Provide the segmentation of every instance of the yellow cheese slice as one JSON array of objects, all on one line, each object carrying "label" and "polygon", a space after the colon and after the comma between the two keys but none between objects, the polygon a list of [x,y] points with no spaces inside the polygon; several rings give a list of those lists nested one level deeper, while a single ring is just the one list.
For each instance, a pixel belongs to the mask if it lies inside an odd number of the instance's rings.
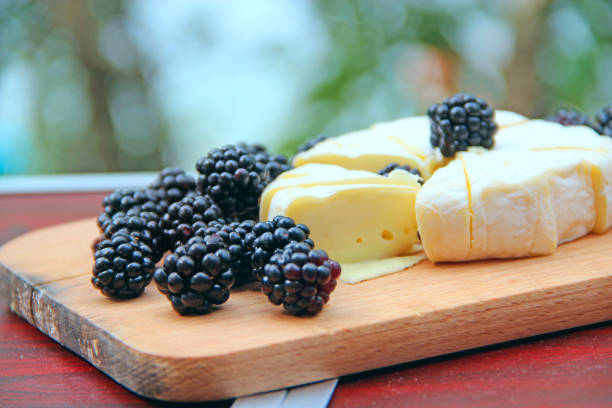
[{"label": "yellow cheese slice", "polygon": [[[348,170],[339,166],[325,164],[311,163],[285,172],[278,176],[262,193],[260,204],[260,219],[268,219],[269,215],[270,203],[275,194],[281,190],[293,187],[310,187],[326,185],[367,184],[397,184],[397,182],[388,177],[383,177],[368,171],[352,170]],[[414,176],[410,176],[414,181]]]},{"label": "yellow cheese slice", "polygon": [[340,280],[346,283],[355,284],[367,280],[373,279],[402,271],[417,264],[427,258],[423,253],[413,255],[366,261],[355,263],[346,263],[342,264],[342,271]]},{"label": "yellow cheese slice", "polygon": [[414,177],[406,181],[396,179],[396,184],[352,184],[286,188],[278,191],[272,197],[267,219],[271,219],[277,215],[283,215],[293,218],[296,222],[308,225],[311,231],[311,236],[317,247],[325,250],[333,258],[342,263],[384,258],[408,254],[412,252],[413,245],[418,243],[416,219],[414,212],[414,201],[420,186]]}]

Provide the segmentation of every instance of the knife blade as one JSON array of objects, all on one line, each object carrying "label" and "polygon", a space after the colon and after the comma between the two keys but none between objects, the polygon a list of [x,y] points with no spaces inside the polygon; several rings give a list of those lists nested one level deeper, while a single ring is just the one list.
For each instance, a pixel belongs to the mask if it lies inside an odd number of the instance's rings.
[{"label": "knife blade", "polygon": [[231,408],[323,408],[327,407],[339,379],[335,378],[327,381],[309,384],[288,389],[253,395],[239,398],[234,401]]}]

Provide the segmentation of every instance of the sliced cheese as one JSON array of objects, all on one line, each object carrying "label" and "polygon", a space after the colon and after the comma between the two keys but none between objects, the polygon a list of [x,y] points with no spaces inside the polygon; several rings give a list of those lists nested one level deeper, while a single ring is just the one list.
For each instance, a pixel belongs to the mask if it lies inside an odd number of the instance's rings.
[{"label": "sliced cheese", "polygon": [[[348,169],[365,170],[372,172],[376,172],[392,162],[410,166],[419,170],[424,178],[428,179],[437,169],[448,164],[450,160],[443,158],[430,144],[430,119],[426,116],[417,116],[386,122],[377,123],[366,129],[331,138],[317,144],[308,151],[299,153],[294,159],[293,166],[298,167],[310,163],[334,164]],[[495,113],[495,119],[500,128],[512,127],[528,120],[523,116],[513,112],[500,110]]]},{"label": "sliced cheese", "polygon": [[499,131],[496,136],[495,150],[515,149],[520,148],[536,152],[557,151],[565,151],[572,156],[579,157],[589,163],[592,167],[590,172],[595,193],[596,209],[596,224],[593,231],[597,233],[602,233],[608,230],[612,224],[612,138],[602,137],[591,128],[584,126],[563,126],[557,123],[541,120],[532,120],[514,127]]},{"label": "sliced cheese", "polygon": [[[596,187],[593,182],[595,168],[583,155],[568,151],[556,151],[536,152],[525,150],[505,150],[486,154],[462,153],[457,160],[444,169],[449,174],[439,176],[440,170],[431,178],[438,182],[430,188],[426,183],[417,196],[416,209],[418,225],[426,254],[433,262],[450,261],[461,261],[490,258],[512,258],[553,253],[559,243],[567,242],[587,234],[595,228],[597,223]],[[426,216],[431,208],[441,207],[438,200],[446,205],[439,217]],[[436,198],[436,193],[445,187],[453,197]],[[457,179],[462,175],[465,181],[465,192],[458,188]],[[456,205],[450,208],[448,203],[459,203],[465,199],[467,203],[463,207]],[[468,222],[464,221],[467,208]],[[452,247],[452,243],[459,243],[458,247]],[[451,180],[444,183],[444,178]]]},{"label": "sliced cheese", "polygon": [[340,280],[346,283],[355,284],[367,280],[373,279],[394,273],[402,271],[420,262],[426,258],[423,253],[413,255],[375,260],[364,261],[355,263],[346,263],[342,264],[342,271]]},{"label": "sliced cheese", "polygon": [[517,113],[511,111],[499,110],[495,110],[494,120],[500,130],[501,129],[507,128],[515,126],[526,122],[530,120],[526,117]]},{"label": "sliced cheese", "polygon": [[[260,204],[260,219],[269,219],[268,215],[270,208],[270,203],[275,194],[281,190],[293,187],[309,187],[327,185],[366,184],[398,184],[392,178],[380,176],[371,172],[356,170],[348,170],[339,166],[326,164],[311,163],[282,173],[262,193]],[[410,175],[411,179],[415,180],[414,176]]]},{"label": "sliced cheese", "polygon": [[364,170],[375,172],[383,168],[388,164],[394,162],[420,169],[424,168],[424,161],[428,153],[423,151],[419,147],[406,144],[398,137],[390,136],[383,131],[371,128],[328,139],[317,144],[308,151],[299,153],[293,160],[293,166],[298,167],[310,163],[334,164],[349,169]]},{"label": "sliced cheese", "polygon": [[272,219],[277,215],[284,215],[293,218],[296,222],[308,225],[311,231],[311,236],[317,247],[326,250],[331,257],[342,263],[384,258],[408,254],[412,252],[414,245],[418,243],[416,217],[414,211],[414,201],[420,187],[416,177],[405,171],[393,171],[388,178],[371,173],[370,179],[362,179],[361,184],[352,178],[355,171],[343,170],[345,177],[344,181],[338,180],[333,184],[312,185],[308,183],[277,188],[276,181],[270,184],[264,192],[264,196],[269,195],[269,210],[262,209],[260,219]]},{"label": "sliced cheese", "polygon": [[495,136],[495,150],[515,149],[519,148],[539,151],[552,150],[589,150],[612,151],[612,138],[602,137],[591,128],[584,126],[564,126],[555,122],[540,120],[529,120],[529,121],[510,127],[500,129]]},{"label": "sliced cheese", "polygon": [[503,154],[495,160],[490,155],[477,155],[470,153],[460,154],[471,193],[472,222],[471,247],[468,255],[464,260],[491,258],[512,258],[531,255],[539,255],[553,253],[557,245],[557,230],[550,199],[550,191],[546,174],[541,171],[534,171],[528,166],[522,166],[524,152],[516,152],[513,158]]},{"label": "sliced cheese", "polygon": [[415,211],[421,239],[427,257],[434,262],[445,260],[462,260],[468,257],[470,250],[470,228],[471,212],[466,179],[462,162],[457,160],[452,162],[447,166],[440,169],[426,182],[418,194],[415,203]]}]

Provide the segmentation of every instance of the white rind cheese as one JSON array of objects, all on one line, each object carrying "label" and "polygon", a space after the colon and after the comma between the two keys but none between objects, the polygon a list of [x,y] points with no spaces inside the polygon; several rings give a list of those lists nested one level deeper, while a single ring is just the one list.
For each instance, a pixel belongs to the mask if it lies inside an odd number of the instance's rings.
[{"label": "white rind cheese", "polygon": [[[297,168],[282,175],[266,189],[262,197],[261,219],[269,219],[278,214],[288,215],[312,227],[315,242],[345,263],[403,255],[417,242],[414,236],[417,226],[426,255],[432,262],[461,261],[491,258],[511,258],[551,254],[560,244],[574,240],[591,232],[604,233],[612,224],[612,139],[601,136],[586,126],[563,126],[557,123],[540,120],[530,120],[513,112],[497,111],[495,118],[498,128],[493,149],[471,148],[451,159],[442,157],[439,150],[431,148],[429,118],[422,116],[375,124],[368,129],[329,139],[296,156],[294,164]],[[388,178],[373,174],[391,162],[409,165],[420,170],[426,182],[420,191],[413,176],[403,171],[395,171]],[[411,233],[402,235],[402,228]]]},{"label": "white rind cheese", "polygon": [[[596,203],[597,185],[593,183],[595,166],[582,154],[567,150],[537,152],[525,150],[505,150],[486,154],[464,153],[447,167],[437,172],[424,186],[417,196],[416,205],[417,220],[423,245],[428,258],[434,262],[461,261],[490,258],[511,258],[549,254],[555,251],[558,244],[576,239],[594,230],[598,217],[598,209]],[[430,209],[440,207],[441,203],[446,203],[438,217],[429,215]],[[457,188],[460,176],[465,180],[464,191]],[[438,192],[447,186],[447,196],[441,196]],[[464,207],[455,204],[466,200]],[[432,181],[437,182],[432,186],[427,185]],[[467,210],[468,222],[464,221]]]}]

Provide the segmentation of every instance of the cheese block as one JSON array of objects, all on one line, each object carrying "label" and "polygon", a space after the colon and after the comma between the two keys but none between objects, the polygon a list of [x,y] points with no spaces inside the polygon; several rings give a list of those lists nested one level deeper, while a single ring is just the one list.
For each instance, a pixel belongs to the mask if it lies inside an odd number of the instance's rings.
[{"label": "cheese block", "polygon": [[[370,177],[363,177],[363,172],[343,169],[336,166],[326,166],[335,168],[335,181],[325,184],[315,185],[304,176],[304,185],[298,184],[278,186],[293,178],[273,182],[263,191],[262,200],[269,200],[269,210],[261,209],[260,219],[271,220],[277,215],[284,215],[293,218],[296,222],[308,225],[311,231],[311,236],[318,248],[322,248],[333,258],[342,263],[377,259],[410,254],[418,242],[416,218],[414,211],[414,204],[416,195],[420,188],[417,177],[405,171],[397,170],[385,177],[370,173]],[[303,171],[302,167],[288,173]],[[313,168],[313,172],[321,170]]]},{"label": "cheese block", "polygon": [[[425,160],[432,150],[429,141],[429,123],[427,118],[423,116],[405,119],[400,125],[383,124],[375,125],[368,129],[358,131],[325,140],[317,144],[308,151],[299,153],[293,160],[293,166],[298,167],[310,163],[334,164],[348,169],[365,170],[372,172],[376,172],[390,163],[395,162],[423,170]],[[413,142],[409,142],[403,136],[404,132],[414,135]]]},{"label": "cheese block", "polygon": [[349,172],[345,169],[339,166],[324,164],[312,163],[281,173],[274,181],[262,194],[260,204],[260,219],[268,219],[271,199],[278,191],[293,187],[308,187],[325,185],[362,184],[398,184],[393,178],[383,177],[368,171],[353,170]]},{"label": "cheese block", "polygon": [[[334,164],[349,169],[366,170],[372,172],[376,172],[392,162],[410,166],[419,170],[425,179],[429,178],[432,173],[449,162],[433,149],[430,142],[430,119],[426,116],[416,116],[375,124],[367,129],[354,132],[328,139],[317,144],[308,151],[299,153],[293,160],[293,166],[298,167],[310,163]],[[509,111],[496,111],[495,119],[500,128],[512,127],[528,120],[523,116]]]},{"label": "cheese block", "polygon": [[[490,258],[512,258],[553,253],[558,244],[575,239],[588,233],[594,229],[601,214],[596,201],[598,187],[594,174],[600,171],[591,158],[572,151],[535,151],[511,149],[480,154],[468,152],[459,154],[457,160],[435,173],[418,194],[416,202],[416,211],[420,234],[426,254],[432,262],[461,261]],[[462,176],[464,185],[459,184]]]}]

